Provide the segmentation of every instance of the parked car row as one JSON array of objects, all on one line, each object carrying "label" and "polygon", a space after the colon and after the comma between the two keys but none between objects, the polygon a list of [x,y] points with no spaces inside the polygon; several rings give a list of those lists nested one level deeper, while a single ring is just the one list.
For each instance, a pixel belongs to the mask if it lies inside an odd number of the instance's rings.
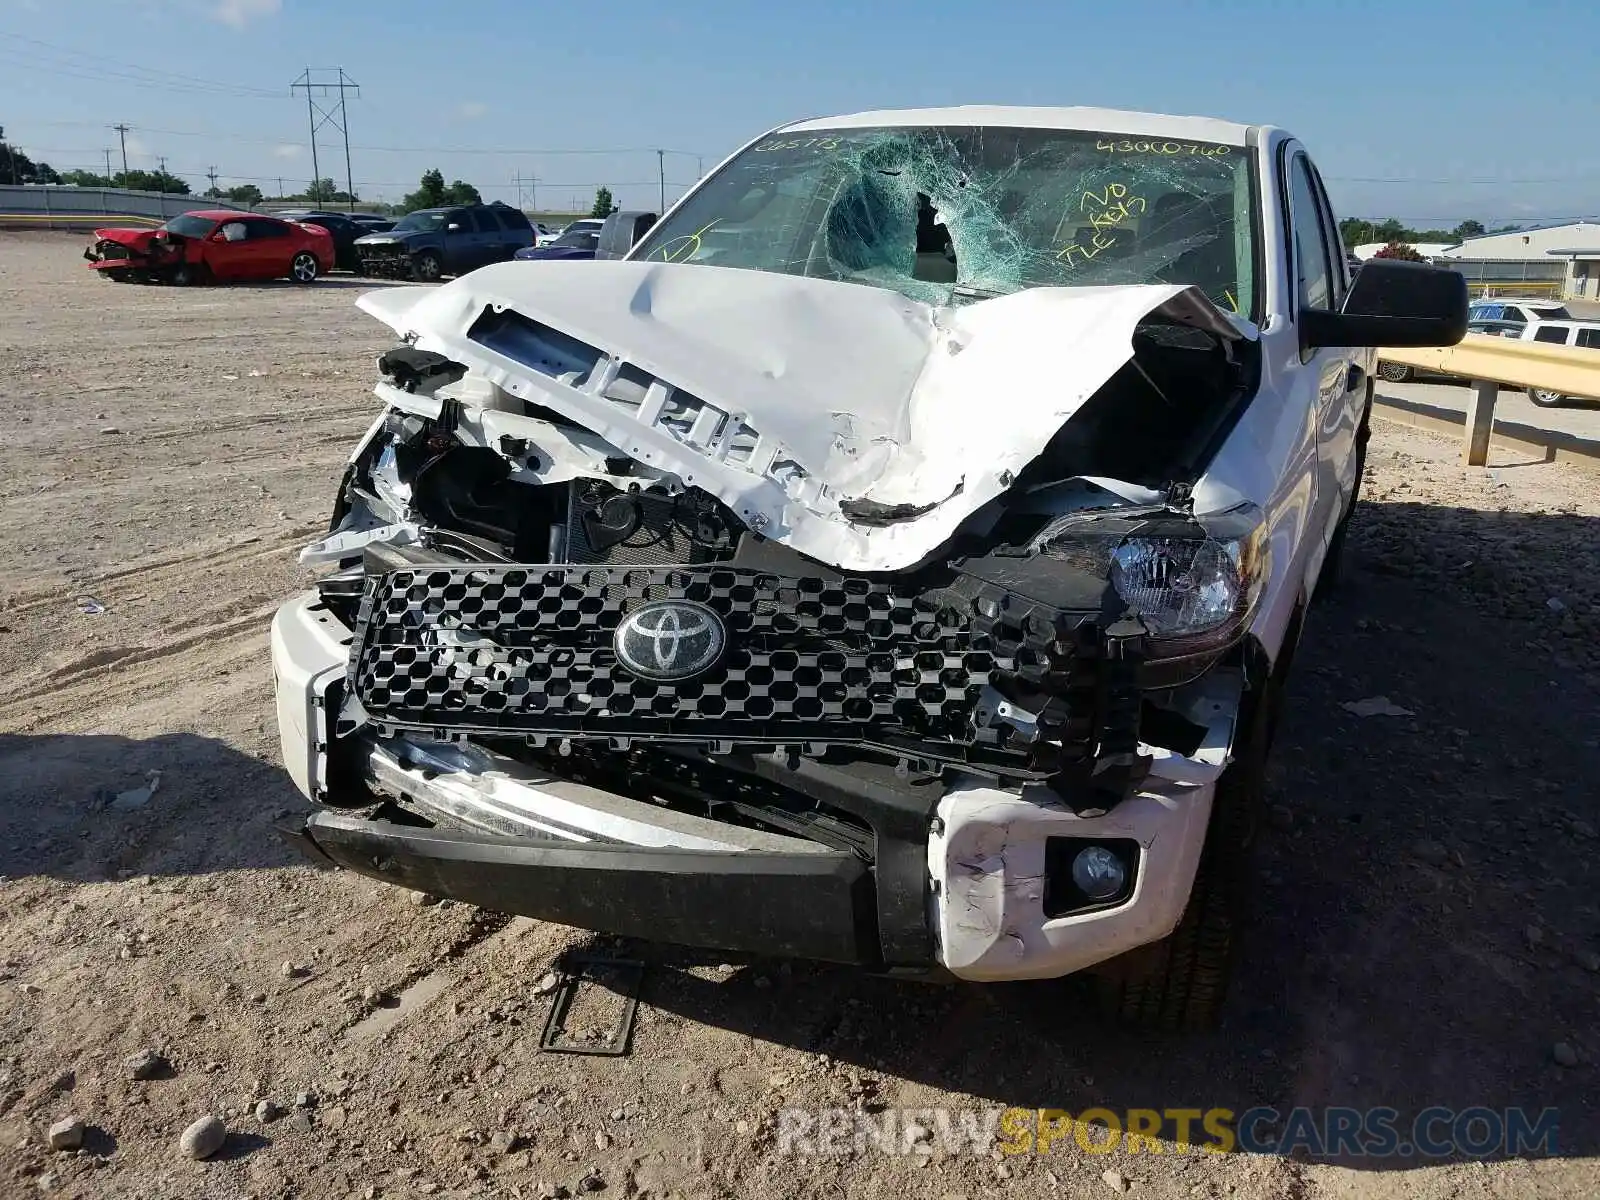
[{"label": "parked car row", "polygon": [[288,277],[304,284],[335,268],[363,275],[430,282],[510,259],[588,259],[621,256],[656,221],[654,213],[618,213],[609,218],[582,218],[554,233],[509,204],[497,202],[419,210],[394,221],[374,214],[305,209],[266,214],[227,209],[184,213],[158,228],[97,228],[84,254],[90,265],[114,280],[179,284]]}]

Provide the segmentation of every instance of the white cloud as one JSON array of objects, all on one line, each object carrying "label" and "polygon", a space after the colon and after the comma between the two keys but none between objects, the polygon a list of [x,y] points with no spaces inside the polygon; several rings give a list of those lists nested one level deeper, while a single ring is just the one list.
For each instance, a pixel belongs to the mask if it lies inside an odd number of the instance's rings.
[{"label": "white cloud", "polygon": [[487,104],[475,101],[469,101],[458,105],[457,114],[464,119],[474,119],[484,116],[490,111]]},{"label": "white cloud", "polygon": [[236,29],[243,29],[251,20],[277,15],[281,9],[281,0],[219,0],[210,11],[213,18]]},{"label": "white cloud", "polygon": [[136,135],[127,136],[123,144],[130,158],[149,155],[151,153],[149,145],[142,139]]},{"label": "white cloud", "polygon": [[273,148],[272,153],[274,157],[281,159],[294,159],[302,153],[302,147],[294,143],[281,143]]}]

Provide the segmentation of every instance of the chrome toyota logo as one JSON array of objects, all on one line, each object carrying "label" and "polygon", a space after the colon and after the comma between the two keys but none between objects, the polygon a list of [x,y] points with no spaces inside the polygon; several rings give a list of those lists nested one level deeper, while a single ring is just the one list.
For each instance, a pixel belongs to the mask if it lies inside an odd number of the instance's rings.
[{"label": "chrome toyota logo", "polygon": [[664,600],[644,604],[626,616],[616,631],[614,645],[620,664],[637,676],[656,680],[679,680],[698,675],[716,662],[725,646],[725,632],[721,620],[713,610],[699,603],[675,600]]}]

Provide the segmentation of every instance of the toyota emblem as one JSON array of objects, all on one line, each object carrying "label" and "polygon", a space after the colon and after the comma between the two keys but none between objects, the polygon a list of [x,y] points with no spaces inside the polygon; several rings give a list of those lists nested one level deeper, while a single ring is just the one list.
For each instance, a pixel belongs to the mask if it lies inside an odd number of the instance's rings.
[{"label": "toyota emblem", "polygon": [[722,621],[712,609],[693,601],[664,600],[644,604],[627,615],[618,627],[613,641],[619,662],[630,672],[645,679],[666,681],[688,679],[705,671],[717,661],[723,650],[726,638]]}]

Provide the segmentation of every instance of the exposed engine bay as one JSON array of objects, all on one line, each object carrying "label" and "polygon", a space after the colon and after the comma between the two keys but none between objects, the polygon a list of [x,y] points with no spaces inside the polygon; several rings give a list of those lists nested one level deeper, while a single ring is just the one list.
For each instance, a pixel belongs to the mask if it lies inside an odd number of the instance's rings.
[{"label": "exposed engine bay", "polygon": [[[1188,490],[1254,390],[1254,343],[1196,293],[1149,287],[1137,300],[1148,309],[1102,357],[1112,365],[1062,423],[1030,426],[1032,452],[984,478],[969,466],[930,503],[915,497],[946,464],[940,440],[840,444],[840,410],[810,419],[835,429],[808,453],[778,429],[805,429],[804,412],[733,410],[665,382],[671,365],[636,360],[491,298],[451,307],[464,338],[421,333],[416,313],[385,309],[390,292],[367,298],[406,338],[378,361],[386,409],[347,469],[330,534],[302,557],[334,568],[318,587],[324,604],[354,634],[334,732],[354,752],[328,766],[429,822],[463,817],[414,785],[467,756],[702,816],[874,856],[874,821],[861,796],[908,796],[954,774],[1011,790],[1043,785],[1077,813],[1106,812],[1127,797],[1161,754],[1184,759],[1215,738],[1186,688],[1235,645],[1250,603],[1250,514],[1196,522]],[[1233,587],[1206,629],[1170,628],[1137,612],[1113,580],[1139,568],[1158,586],[1185,567],[1128,557],[1126,547],[1186,548],[1192,570],[1223,570]],[[681,285],[672,272],[718,272],[613,262],[578,269],[622,268],[637,313]],[[980,403],[941,438],[956,447],[999,422]],[[853,285],[777,279],[778,289],[821,288],[885,298]],[[913,437],[927,371],[909,371]],[[896,421],[855,412],[857,427]]]}]

